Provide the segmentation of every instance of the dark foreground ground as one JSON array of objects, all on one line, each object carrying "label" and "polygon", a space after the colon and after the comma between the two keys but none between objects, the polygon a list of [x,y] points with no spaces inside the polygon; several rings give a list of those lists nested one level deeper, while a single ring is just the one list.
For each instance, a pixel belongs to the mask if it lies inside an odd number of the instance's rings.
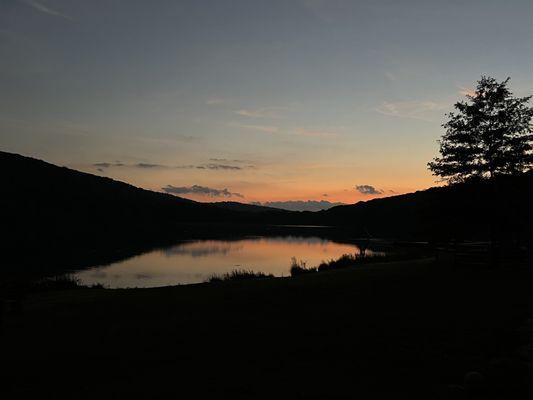
[{"label": "dark foreground ground", "polygon": [[271,399],[275,398],[314,399],[418,398],[429,399],[497,398],[508,399],[532,398],[531,354],[533,339],[533,309],[532,272],[530,268],[483,270],[453,270],[432,260],[421,260],[368,266],[291,278],[134,290],[83,289],[32,294],[24,300],[22,309],[6,310],[0,348],[4,370],[0,392],[3,398],[66,399],[173,399],[184,398]]}]

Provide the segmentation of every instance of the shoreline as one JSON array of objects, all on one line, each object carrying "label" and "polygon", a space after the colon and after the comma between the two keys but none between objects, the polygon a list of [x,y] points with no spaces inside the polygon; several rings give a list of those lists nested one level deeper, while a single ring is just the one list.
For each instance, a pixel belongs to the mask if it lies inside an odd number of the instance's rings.
[{"label": "shoreline", "polygon": [[[457,270],[424,259],[377,264],[288,278],[172,286],[144,289],[97,289],[48,292],[29,295],[20,314],[6,316],[1,349],[10,368],[7,376],[12,382],[9,394],[17,394],[22,386],[31,394],[48,388],[60,398],[71,397],[80,378],[97,370],[99,378],[84,396],[106,398],[116,395],[143,398],[147,395],[183,395],[232,396],[238,398],[269,398],[282,389],[286,397],[354,398],[361,396],[404,393],[416,398],[430,398],[448,393],[450,385],[463,385],[463,377],[470,371],[477,371],[485,377],[485,388],[496,394],[507,393],[511,386],[531,390],[527,383],[507,382],[530,372],[514,368],[521,365],[516,353],[524,343],[519,330],[533,314],[533,295],[528,287],[533,275],[531,269]],[[59,369],[43,369],[41,365],[51,358],[59,362]],[[52,376],[66,376],[58,388]],[[500,374],[503,367],[506,381]]]}]

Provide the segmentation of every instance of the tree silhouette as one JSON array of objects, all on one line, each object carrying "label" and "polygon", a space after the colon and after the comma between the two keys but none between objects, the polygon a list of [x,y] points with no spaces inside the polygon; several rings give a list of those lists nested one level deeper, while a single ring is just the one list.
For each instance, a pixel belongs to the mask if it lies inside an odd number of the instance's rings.
[{"label": "tree silhouette", "polygon": [[514,175],[531,169],[533,165],[533,126],[531,122],[533,115],[533,108],[528,105],[531,96],[519,98],[514,97],[508,88],[509,78],[501,82],[490,77],[482,76],[478,82],[474,95],[467,95],[467,101],[458,102],[453,107],[458,111],[447,114],[449,120],[442,126],[447,130],[440,141],[440,156],[428,163],[429,169],[436,175],[451,183],[460,182],[476,177],[481,178],[492,177],[496,175]]}]

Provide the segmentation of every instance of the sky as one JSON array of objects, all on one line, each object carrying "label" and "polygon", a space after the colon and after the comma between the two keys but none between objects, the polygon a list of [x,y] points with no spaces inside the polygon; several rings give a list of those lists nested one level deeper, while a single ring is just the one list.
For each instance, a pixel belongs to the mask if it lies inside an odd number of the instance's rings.
[{"label": "sky", "polygon": [[29,156],[147,188],[197,200],[277,204],[325,202],[348,203],[423,189],[437,184],[425,165],[436,155],[446,113],[473,88],[482,73],[502,80],[509,76],[515,96],[533,94],[533,29],[531,22],[533,3],[529,0],[402,0],[234,0],[149,1],[121,0],[0,0],[0,149]]}]

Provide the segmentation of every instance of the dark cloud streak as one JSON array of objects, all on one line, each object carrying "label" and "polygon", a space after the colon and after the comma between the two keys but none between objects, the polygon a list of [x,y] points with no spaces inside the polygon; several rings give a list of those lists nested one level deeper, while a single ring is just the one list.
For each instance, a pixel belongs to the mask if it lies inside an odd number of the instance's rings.
[{"label": "dark cloud streak", "polygon": [[213,163],[194,165],[178,165],[174,166],[151,163],[142,163],[130,164],[118,163],[101,162],[92,164],[95,167],[100,168],[123,167],[128,167],[144,169],[196,169],[211,170],[234,171],[246,169],[253,169],[257,168],[254,165],[240,166],[231,165],[227,164]]},{"label": "dark cloud streak", "polygon": [[164,168],[164,166],[158,164],[142,163],[138,163],[134,165],[134,166],[138,168]]},{"label": "dark cloud streak", "polygon": [[253,163],[253,161],[237,159],[216,158],[215,158],[210,158],[209,161],[224,163]]},{"label": "dark cloud streak", "polygon": [[124,164],[119,162],[113,163],[102,162],[98,163],[95,163],[92,165],[98,168],[105,168],[116,167],[120,167],[124,166]]},{"label": "dark cloud streak", "polygon": [[378,195],[383,193],[383,191],[374,187],[370,185],[356,185],[355,188],[359,193],[366,195]]},{"label": "dark cloud streak", "polygon": [[242,167],[229,165],[223,164],[216,164],[213,163],[209,164],[203,165],[204,168],[214,170],[240,170],[244,169]]},{"label": "dark cloud streak", "polygon": [[227,188],[219,189],[211,188],[199,185],[193,185],[189,187],[178,187],[171,185],[166,186],[161,189],[167,193],[180,195],[189,194],[194,194],[203,195],[211,197],[237,197],[242,198],[244,197],[241,193],[230,192]]}]

